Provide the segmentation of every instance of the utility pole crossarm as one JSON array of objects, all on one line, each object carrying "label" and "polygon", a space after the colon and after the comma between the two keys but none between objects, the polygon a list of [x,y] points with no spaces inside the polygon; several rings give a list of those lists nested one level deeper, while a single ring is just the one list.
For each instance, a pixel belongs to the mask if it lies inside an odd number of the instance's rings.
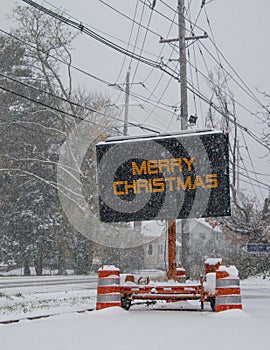
[{"label": "utility pole crossarm", "polygon": [[[200,36],[195,36],[185,37],[185,41],[196,40],[205,39],[209,37],[207,36],[209,35],[205,34]],[[159,42],[160,43],[166,43],[175,42],[179,41],[179,38],[165,39],[161,38]]]}]

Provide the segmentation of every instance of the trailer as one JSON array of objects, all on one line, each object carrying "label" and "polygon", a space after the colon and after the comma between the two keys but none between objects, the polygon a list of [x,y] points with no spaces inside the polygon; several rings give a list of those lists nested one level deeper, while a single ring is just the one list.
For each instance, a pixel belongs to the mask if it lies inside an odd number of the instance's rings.
[{"label": "trailer", "polygon": [[128,311],[130,307],[138,301],[144,302],[147,304],[155,303],[159,301],[173,302],[193,300],[200,300],[201,310],[204,310],[204,302],[210,302],[212,310],[215,311],[215,307],[214,302],[215,298],[212,296],[208,296],[205,290],[204,285],[203,277],[201,275],[199,283],[189,284],[170,281],[162,283],[158,282],[150,282],[144,285],[133,282],[128,281],[120,286],[121,302],[121,307]]},{"label": "trailer", "polygon": [[[160,282],[150,281],[150,278],[138,278],[137,282],[134,275],[126,275],[124,283],[120,285],[121,303],[121,307],[127,310],[133,305],[139,303],[153,304],[159,301],[164,301],[168,303],[173,302],[195,300],[199,300],[201,308],[201,310],[204,310],[204,303],[209,302],[212,310],[215,311],[215,294],[207,292],[205,288],[205,277],[201,275],[198,283],[183,283],[172,280],[165,282]],[[183,275],[178,279],[183,281]]]},{"label": "trailer", "polygon": [[200,308],[203,312],[205,303],[210,303],[211,310],[217,312],[232,309],[242,309],[240,290],[240,282],[237,267],[229,265],[223,265],[221,258],[206,259],[204,266],[205,270],[205,274],[201,275],[198,283],[183,283],[184,274],[184,268],[179,269],[181,272],[178,277],[181,282],[174,280],[169,280],[165,282],[155,281],[151,281],[149,277],[137,277],[134,275],[120,275],[120,270],[113,266],[103,266],[98,272],[97,305],[97,309],[100,309],[113,306],[120,306],[126,310],[129,310],[131,306],[143,303],[150,305],[159,302],[173,303],[171,302],[198,300],[200,303]]}]

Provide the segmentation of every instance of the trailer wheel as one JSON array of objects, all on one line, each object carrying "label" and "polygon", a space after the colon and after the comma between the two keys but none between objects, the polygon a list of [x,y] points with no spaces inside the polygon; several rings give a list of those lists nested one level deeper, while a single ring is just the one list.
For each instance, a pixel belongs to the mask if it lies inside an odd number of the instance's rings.
[{"label": "trailer wheel", "polygon": [[209,298],[210,304],[212,311],[215,311],[215,297],[211,297],[213,298]]},{"label": "trailer wheel", "polygon": [[201,311],[204,311],[204,302],[201,301],[200,303],[201,309]]},{"label": "trailer wheel", "polygon": [[126,310],[129,310],[131,305],[131,298],[126,295],[122,297],[121,300],[121,307]]}]

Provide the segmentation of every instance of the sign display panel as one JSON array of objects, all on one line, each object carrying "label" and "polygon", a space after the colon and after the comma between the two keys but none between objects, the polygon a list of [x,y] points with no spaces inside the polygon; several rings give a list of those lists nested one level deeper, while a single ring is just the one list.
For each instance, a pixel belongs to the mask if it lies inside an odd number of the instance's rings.
[{"label": "sign display panel", "polygon": [[228,136],[221,131],[201,131],[194,132],[134,139],[113,139],[96,144],[99,197],[100,220],[106,222],[171,219],[210,217],[230,215],[228,152]]}]

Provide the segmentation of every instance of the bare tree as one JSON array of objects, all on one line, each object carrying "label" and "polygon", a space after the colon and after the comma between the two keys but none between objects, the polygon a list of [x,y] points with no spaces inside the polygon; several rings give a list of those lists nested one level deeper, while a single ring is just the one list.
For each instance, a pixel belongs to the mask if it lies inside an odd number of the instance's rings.
[{"label": "bare tree", "polygon": [[[1,120],[0,174],[3,180],[4,188],[0,191],[1,201],[5,205],[4,209],[3,237],[7,238],[5,255],[8,259],[11,255],[25,267],[25,273],[29,273],[29,264],[34,261],[37,273],[41,274],[45,262],[52,261],[62,273],[65,269],[65,259],[73,260],[76,270],[85,272],[90,267],[92,252],[91,244],[70,226],[61,208],[57,194],[58,188],[56,178],[56,168],[58,164],[58,151],[70,132],[80,120],[90,116],[96,126],[96,134],[100,134],[98,125],[106,125],[110,129],[110,121],[105,115],[92,113],[93,110],[98,110],[109,104],[109,98],[97,93],[90,93],[73,87],[72,68],[72,42],[75,36],[61,23],[32,8],[21,6],[16,6],[13,13],[17,26],[13,30],[14,39],[0,38],[2,45],[0,68],[2,74],[0,83],[4,90],[0,95],[1,104],[6,107],[0,112]],[[85,254],[85,259],[73,258],[73,252],[81,257]],[[79,172],[84,177],[83,172],[77,167],[73,172]],[[92,181],[95,182],[95,175],[92,171]],[[79,266],[86,263],[86,269]],[[67,115],[67,111],[75,117]],[[39,105],[38,101],[42,102],[43,106]],[[90,169],[94,165],[89,163]],[[87,164],[83,166],[87,169]]]},{"label": "bare tree", "polygon": [[235,102],[233,92],[229,89],[228,85],[229,79],[225,73],[220,69],[215,72],[217,73],[210,72],[209,79],[209,87],[212,93],[211,101],[216,103],[222,114],[213,116],[212,110],[210,105],[208,116],[208,123],[212,127],[221,129],[225,131],[230,134],[230,156],[230,161],[232,168],[232,184],[234,192],[236,188],[237,171],[236,167],[237,147],[237,139],[238,135],[237,131],[236,114]]}]

